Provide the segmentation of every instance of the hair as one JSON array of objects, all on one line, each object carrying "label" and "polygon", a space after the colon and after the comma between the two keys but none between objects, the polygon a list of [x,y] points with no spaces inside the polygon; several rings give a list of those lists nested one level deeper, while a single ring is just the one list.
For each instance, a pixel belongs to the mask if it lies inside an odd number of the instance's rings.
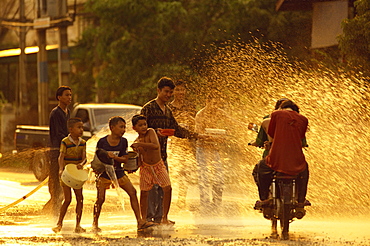
[{"label": "hair", "polygon": [[283,102],[280,106],[281,109],[288,108],[292,109],[292,110],[297,112],[298,113],[299,113],[299,109],[298,105],[296,105],[293,101],[289,100],[287,100]]},{"label": "hair", "polygon": [[81,118],[75,117],[71,118],[67,121],[67,125],[69,129],[70,128],[74,127],[75,124],[79,122],[83,123],[82,122]]},{"label": "hair", "polygon": [[62,96],[64,91],[67,90],[68,90],[72,91],[71,87],[67,86],[61,86],[57,89],[56,94],[56,98],[59,102],[58,96]]},{"label": "hair", "polygon": [[277,101],[275,105],[275,110],[277,110],[283,102],[288,100],[290,100],[286,98],[282,98],[278,100]]},{"label": "hair", "polygon": [[147,118],[143,115],[134,115],[132,118],[132,125],[135,126],[138,122],[140,120],[145,120],[146,122]]},{"label": "hair", "polygon": [[126,122],[122,117],[118,116],[114,116],[110,118],[108,122],[109,126],[110,129],[113,125],[114,126],[117,125],[120,121],[124,123],[126,123]]},{"label": "hair", "polygon": [[175,87],[175,85],[172,79],[167,77],[163,77],[158,81],[157,86],[157,88],[161,90],[162,89],[167,86],[171,88],[172,89],[176,88]]}]

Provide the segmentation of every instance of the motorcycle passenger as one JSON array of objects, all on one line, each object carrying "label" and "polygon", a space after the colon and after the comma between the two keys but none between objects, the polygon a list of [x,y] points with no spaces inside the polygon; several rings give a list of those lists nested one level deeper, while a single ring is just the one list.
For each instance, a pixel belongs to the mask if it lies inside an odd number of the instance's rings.
[{"label": "motorcycle passenger", "polygon": [[290,100],[287,100],[282,103],[279,110],[277,110],[272,113],[267,132],[269,136],[273,139],[270,151],[266,158],[259,163],[258,172],[258,186],[260,198],[262,200],[256,202],[256,207],[262,207],[269,203],[268,197],[269,195],[269,188],[272,181],[274,172],[281,172],[290,175],[298,175],[297,183],[298,191],[298,202],[297,209],[301,211],[304,214],[305,197],[307,192],[307,187],[309,175],[308,166],[303,153],[302,148],[307,146],[305,140],[305,135],[308,125],[308,119],[299,113],[299,108],[295,103]]}]

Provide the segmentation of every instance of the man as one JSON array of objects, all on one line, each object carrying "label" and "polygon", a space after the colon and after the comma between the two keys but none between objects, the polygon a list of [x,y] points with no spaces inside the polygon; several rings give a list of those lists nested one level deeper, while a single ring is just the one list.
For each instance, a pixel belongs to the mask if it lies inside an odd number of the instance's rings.
[{"label": "man", "polygon": [[57,89],[56,94],[56,98],[58,101],[58,105],[51,111],[49,119],[50,150],[50,157],[49,178],[48,185],[51,198],[44,206],[44,211],[49,212],[53,212],[56,216],[58,212],[59,212],[62,200],[63,200],[60,183],[59,176],[59,166],[58,161],[60,145],[63,138],[69,135],[68,134],[67,122],[70,117],[70,112],[68,108],[72,100],[72,91],[70,87],[66,86],[62,86]]},{"label": "man", "polygon": [[225,179],[224,168],[224,163],[221,154],[226,148],[228,144],[230,136],[230,128],[240,123],[234,119],[230,119],[226,112],[220,108],[221,98],[213,94],[207,96],[207,98],[205,107],[200,110],[196,115],[195,120],[195,130],[198,134],[198,140],[196,144],[196,158],[198,166],[199,174],[200,206],[200,211],[202,214],[212,212],[218,212],[221,206]]},{"label": "man", "polygon": [[[264,148],[263,154],[262,155],[262,159],[264,159],[269,153],[270,147],[269,143],[271,142],[271,137],[267,135],[268,123],[269,125],[270,119],[270,115],[267,115],[263,117],[263,121],[257,135],[256,140],[248,144],[260,148]],[[254,179],[256,184],[258,185],[258,174],[259,166],[261,161],[259,161],[255,166],[252,173]],[[274,110],[279,110],[280,106],[284,101],[289,100],[286,98],[282,98],[278,100],[277,99]],[[266,147],[265,145],[266,142]]]},{"label": "man", "polygon": [[[172,155],[171,157],[177,161],[176,165],[174,167],[178,183],[178,189],[177,206],[183,210],[186,206],[186,198],[188,189],[190,184],[197,184],[197,180],[196,173],[193,171],[197,169],[195,158],[195,141],[187,139],[173,138],[171,141],[171,151]],[[175,81],[174,93],[173,94],[174,98],[172,102],[168,104],[171,109],[174,116],[179,125],[191,131],[194,131],[196,110],[194,105],[189,101],[187,101],[188,97],[188,90],[186,82],[182,80]]]},{"label": "man", "polygon": [[269,153],[266,157],[264,161],[260,163],[258,176],[259,180],[259,193],[260,191],[261,206],[268,199],[269,187],[271,183],[272,177],[274,171],[281,172],[290,175],[298,175],[297,185],[298,187],[298,207],[303,209],[305,202],[305,197],[307,192],[308,176],[309,178],[308,167],[302,148],[306,146],[305,141],[305,135],[308,125],[308,119],[304,116],[298,113],[299,109],[298,106],[288,99],[280,105],[281,110],[274,111],[271,115],[271,119],[268,126],[268,134],[273,140],[271,148]]},{"label": "man", "polygon": [[[144,105],[141,111],[142,115],[146,116],[148,127],[155,129],[158,136],[161,149],[161,155],[167,169],[168,171],[167,156],[167,141],[168,137],[160,132],[164,129],[175,129],[174,136],[181,138],[191,138],[195,137],[195,134],[184,128],[179,126],[173,115],[171,110],[167,105],[174,91],[175,85],[171,78],[163,77],[157,82],[157,97]],[[149,199],[147,219],[149,221],[153,221],[156,223],[160,223],[162,218],[162,202],[163,192],[162,188],[155,184],[153,188],[149,193]]]}]

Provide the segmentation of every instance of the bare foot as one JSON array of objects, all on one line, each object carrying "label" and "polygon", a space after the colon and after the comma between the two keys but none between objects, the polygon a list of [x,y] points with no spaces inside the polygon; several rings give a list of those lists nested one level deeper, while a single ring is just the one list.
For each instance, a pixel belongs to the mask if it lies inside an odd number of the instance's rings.
[{"label": "bare foot", "polygon": [[156,225],[156,223],[147,221],[142,222],[144,223],[139,223],[138,226],[138,230],[146,229],[146,228]]},{"label": "bare foot", "polygon": [[98,233],[102,231],[102,229],[97,226],[93,226],[92,231],[94,233]]},{"label": "bare foot", "polygon": [[86,232],[86,229],[85,229],[80,226],[76,226],[75,230],[73,231],[76,233],[81,233]]},{"label": "bare foot", "polygon": [[60,232],[62,228],[62,225],[58,225],[55,227],[51,229],[56,233]]},{"label": "bare foot", "polygon": [[163,219],[161,223],[161,224],[166,225],[174,225],[175,223],[175,221],[172,221],[167,219]]}]

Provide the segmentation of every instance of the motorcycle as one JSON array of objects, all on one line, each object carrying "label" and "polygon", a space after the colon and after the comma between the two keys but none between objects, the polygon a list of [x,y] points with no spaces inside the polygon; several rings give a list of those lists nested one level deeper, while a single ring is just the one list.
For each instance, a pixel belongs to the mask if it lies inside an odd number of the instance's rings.
[{"label": "motorcycle", "polygon": [[280,220],[281,234],[281,239],[285,240],[289,240],[289,227],[290,223],[294,221],[295,218],[300,219],[304,217],[305,213],[304,206],[308,206],[311,204],[303,204],[303,206],[298,206],[297,185],[296,183],[298,176],[293,176],[282,173],[276,172],[274,175],[270,188],[270,196],[267,203],[259,207],[255,207],[256,210],[260,210],[263,214],[264,218],[271,220],[272,225],[271,230],[272,228],[271,238],[279,238],[279,236],[277,228],[278,220]]},{"label": "motorcycle", "polygon": [[[279,172],[275,172],[270,186],[270,190],[269,199],[262,204],[257,205],[253,208],[256,210],[260,210],[263,214],[264,218],[271,220],[271,230],[272,228],[271,238],[279,239],[279,234],[277,229],[278,221],[280,219],[281,235],[281,240],[289,240],[289,227],[290,223],[294,221],[294,219],[302,219],[305,214],[304,206],[310,206],[311,204],[307,201],[303,204],[298,204],[298,198],[297,179],[301,177],[297,176],[293,176]],[[257,132],[258,127],[256,125],[251,123],[249,129]]]}]

